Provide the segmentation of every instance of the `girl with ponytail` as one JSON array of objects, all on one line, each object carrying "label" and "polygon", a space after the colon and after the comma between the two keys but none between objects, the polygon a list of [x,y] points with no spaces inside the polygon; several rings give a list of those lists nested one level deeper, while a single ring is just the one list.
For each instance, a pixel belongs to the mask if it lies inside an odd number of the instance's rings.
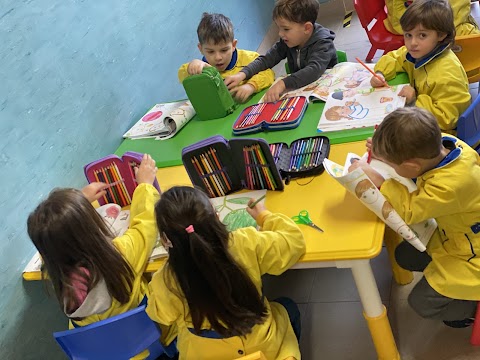
[{"label": "girl with ponytail", "polygon": [[261,203],[246,210],[263,230],[259,231],[252,227],[236,230],[229,233],[218,217],[207,196],[199,190],[189,187],[173,187],[162,195],[155,208],[157,224],[162,241],[169,252],[169,258],[165,266],[154,275],[149,285],[151,295],[146,311],[152,319],[163,325],[178,324],[178,347],[181,359],[233,359],[261,350],[268,359],[300,359],[297,337],[300,331],[299,322],[295,321],[295,331],[289,319],[293,312],[299,318],[298,308],[291,300],[283,298],[277,302],[269,302],[262,294],[261,276],[266,273],[279,275],[298,261],[305,251],[305,242],[301,231],[291,219],[281,214],[270,213]]}]

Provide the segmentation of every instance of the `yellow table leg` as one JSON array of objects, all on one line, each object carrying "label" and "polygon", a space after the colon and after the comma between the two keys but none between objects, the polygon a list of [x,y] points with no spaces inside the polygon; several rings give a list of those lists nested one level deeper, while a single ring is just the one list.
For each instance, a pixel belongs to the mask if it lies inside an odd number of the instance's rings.
[{"label": "yellow table leg", "polygon": [[387,315],[386,309],[383,305],[383,312],[380,316],[376,317],[368,317],[365,313],[363,313],[370,331],[377,353],[379,360],[399,360],[401,359],[397,349],[390,325]]},{"label": "yellow table leg", "polygon": [[385,227],[384,241],[386,245],[391,265],[394,278],[397,284],[401,285],[405,285],[413,281],[413,273],[400,267],[396,261],[394,255],[396,246],[403,240],[398,234],[388,227]]}]

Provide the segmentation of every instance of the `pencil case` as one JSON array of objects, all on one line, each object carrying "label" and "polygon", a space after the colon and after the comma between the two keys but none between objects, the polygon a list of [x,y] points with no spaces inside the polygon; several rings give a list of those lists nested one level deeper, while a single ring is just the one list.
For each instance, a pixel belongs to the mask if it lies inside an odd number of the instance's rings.
[{"label": "pencil case", "polygon": [[[107,203],[115,203],[123,207],[131,204],[131,200],[133,196],[134,191],[137,186],[134,168],[140,165],[142,160],[143,154],[135,152],[127,151],[121,158],[116,155],[112,154],[90,163],[84,166],[84,172],[88,182],[103,182],[112,185],[106,189],[106,194],[98,200],[99,204],[103,205]],[[153,184],[160,193],[160,188],[156,178]]]},{"label": "pencil case", "polygon": [[200,120],[205,120],[221,118],[233,112],[235,108],[235,103],[225,84],[220,74],[216,68],[212,66],[203,68],[202,73],[194,75],[188,76],[182,83],[188,97]]},{"label": "pencil case", "polygon": [[240,135],[262,131],[273,130],[279,130],[296,128],[300,124],[308,104],[306,96],[297,96],[288,98],[274,102],[261,103],[249,106],[244,109],[233,124],[233,135]]},{"label": "pencil case", "polygon": [[201,188],[211,197],[219,197],[243,189],[258,189],[283,190],[284,186],[280,173],[274,161],[267,142],[262,139],[233,139],[229,141],[222,136],[218,135],[203,140],[182,149],[182,161],[193,184]]},{"label": "pencil case", "polygon": [[274,161],[277,166],[282,177],[287,185],[291,179],[296,178],[312,176],[320,174],[324,171],[323,160],[329,156],[330,146],[329,138],[324,136],[314,136],[297,139],[288,146],[286,143],[274,143],[270,144],[270,150],[273,156]]}]

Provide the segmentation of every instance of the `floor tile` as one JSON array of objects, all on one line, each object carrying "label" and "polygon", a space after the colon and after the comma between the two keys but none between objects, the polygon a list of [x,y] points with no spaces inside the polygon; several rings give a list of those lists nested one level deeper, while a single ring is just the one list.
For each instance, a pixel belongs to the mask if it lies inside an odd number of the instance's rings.
[{"label": "floor tile", "polygon": [[289,270],[279,276],[265,275],[262,277],[263,285],[263,291],[269,300],[272,300],[278,297],[285,296],[290,298],[297,303],[307,303],[310,296],[310,293],[312,288],[315,275],[315,269],[296,269],[294,270]]},{"label": "floor tile", "polygon": [[[309,301],[312,302],[341,302],[358,301],[360,300],[351,270],[350,269],[324,268],[316,270],[316,275]],[[390,296],[392,280],[392,274],[387,251],[383,248],[381,254],[377,257],[371,260],[371,265],[380,294],[382,301],[388,301]]]},{"label": "floor tile", "polygon": [[480,348],[471,346],[469,342],[469,338],[471,333],[471,328],[459,329],[450,328],[444,325],[441,321],[424,319],[418,316],[409,306],[407,300],[397,299],[391,299],[389,311],[389,317],[394,335],[402,360],[472,360],[480,358]]},{"label": "floor tile", "polygon": [[366,322],[362,315],[362,305],[358,302],[345,302],[341,303],[309,303],[306,318],[302,325],[302,334],[300,344],[303,360],[316,360],[320,359],[331,360],[370,360],[377,359],[375,349]]}]

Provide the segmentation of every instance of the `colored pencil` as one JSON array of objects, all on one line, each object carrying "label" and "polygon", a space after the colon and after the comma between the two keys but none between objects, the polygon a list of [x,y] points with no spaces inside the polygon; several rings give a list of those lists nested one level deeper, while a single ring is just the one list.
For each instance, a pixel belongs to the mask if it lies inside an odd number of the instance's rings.
[{"label": "colored pencil", "polygon": [[265,195],[263,195],[252,203],[252,204],[249,205],[249,209],[250,207],[251,209],[255,207],[258,203],[266,197],[266,193]]},{"label": "colored pencil", "polygon": [[386,81],[379,77],[376,73],[357,57],[355,59],[366,69],[376,78],[380,81],[384,83],[385,86],[390,87]]},{"label": "colored pencil", "polygon": [[[102,182],[99,179],[98,175],[97,174],[97,170],[96,170],[94,171],[93,172],[94,176],[97,182]],[[105,190],[105,195],[103,195],[103,198],[106,205],[108,202],[106,195],[106,191]]]}]

